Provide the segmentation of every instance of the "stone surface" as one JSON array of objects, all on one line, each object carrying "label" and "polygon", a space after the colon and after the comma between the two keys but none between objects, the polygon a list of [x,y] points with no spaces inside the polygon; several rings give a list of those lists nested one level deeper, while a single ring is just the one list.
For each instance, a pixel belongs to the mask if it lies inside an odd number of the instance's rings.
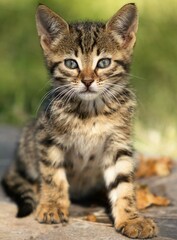
[{"label": "stone surface", "polygon": [[[85,207],[76,205],[72,205],[71,210],[71,217],[68,226],[39,224],[34,220],[34,216],[30,216],[22,219],[18,219],[15,217],[16,211],[16,207],[3,193],[1,188],[0,190],[0,240],[74,240],[120,240],[129,239],[117,233],[111,225],[109,219],[106,215],[101,207]],[[153,207],[141,213],[154,218],[158,224],[159,228],[159,235],[156,240],[177,240],[177,168],[174,168],[173,172],[170,176],[163,178],[153,177],[146,180],[142,180],[142,182],[149,185],[153,192],[170,198],[172,202],[171,206],[167,207]],[[12,158],[16,143],[18,139],[19,130],[11,127],[3,126],[0,129],[0,177]],[[98,223],[83,221],[83,216],[94,212],[98,217]]]}]

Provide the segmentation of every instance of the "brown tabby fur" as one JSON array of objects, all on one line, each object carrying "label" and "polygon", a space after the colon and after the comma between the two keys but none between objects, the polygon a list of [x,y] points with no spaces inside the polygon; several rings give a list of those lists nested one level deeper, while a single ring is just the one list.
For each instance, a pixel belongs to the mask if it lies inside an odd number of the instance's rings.
[{"label": "brown tabby fur", "polygon": [[[84,22],[68,24],[60,17],[44,5],[39,5],[36,15],[37,28],[41,46],[43,50],[47,67],[52,77],[52,88],[46,97],[45,103],[37,119],[24,128],[18,147],[15,161],[4,177],[3,182],[6,191],[17,203],[19,207],[18,217],[26,216],[34,210],[39,223],[63,223],[68,221],[70,199],[81,199],[106,186],[112,210],[112,214],[116,230],[131,238],[148,238],[157,235],[157,229],[153,220],[139,216],[136,206],[134,186],[133,182],[134,166],[133,153],[131,139],[131,125],[135,104],[135,97],[129,87],[128,75],[131,58],[136,39],[137,24],[137,10],[135,4],[127,4],[116,13],[106,24],[97,22]],[[77,68],[71,69],[65,65],[65,59],[74,59],[77,63]],[[103,58],[110,63],[105,67],[99,67],[98,62]]]}]

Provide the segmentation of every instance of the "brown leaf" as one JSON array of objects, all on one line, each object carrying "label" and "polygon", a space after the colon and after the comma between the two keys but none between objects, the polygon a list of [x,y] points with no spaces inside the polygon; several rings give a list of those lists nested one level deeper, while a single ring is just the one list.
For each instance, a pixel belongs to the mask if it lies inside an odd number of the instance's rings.
[{"label": "brown leaf", "polygon": [[152,205],[163,206],[168,206],[170,204],[170,200],[164,197],[154,195],[147,186],[143,185],[141,185],[136,188],[137,207],[137,208],[141,210],[146,208]]},{"label": "brown leaf", "polygon": [[161,176],[166,176],[170,174],[173,166],[173,162],[171,158],[167,157],[151,158],[153,157],[144,157],[142,154],[139,158],[139,163],[138,167],[136,171],[136,177],[138,178],[149,177],[154,175]]},{"label": "brown leaf", "polygon": [[86,216],[84,220],[92,222],[96,222],[97,220],[96,216],[94,214],[90,214]]}]

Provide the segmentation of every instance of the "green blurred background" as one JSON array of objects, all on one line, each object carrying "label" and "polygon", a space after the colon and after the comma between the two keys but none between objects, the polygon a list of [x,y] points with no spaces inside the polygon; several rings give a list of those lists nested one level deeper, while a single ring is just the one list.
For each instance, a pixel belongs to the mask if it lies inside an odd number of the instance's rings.
[{"label": "green blurred background", "polygon": [[[135,0],[139,10],[140,19],[138,37],[133,61],[131,83],[136,92],[138,100],[138,108],[135,123],[135,145],[140,151],[152,154],[177,156],[177,95],[177,0]],[[23,125],[27,119],[35,115],[41,99],[49,83],[47,73],[44,66],[35,26],[35,12],[38,1],[32,0],[0,0],[0,88],[0,123],[3,124]],[[126,0],[85,0],[81,1],[77,0],[43,0],[42,2],[57,12],[67,20],[81,20],[86,19],[101,20],[105,20],[112,16],[122,5],[130,2]]]}]

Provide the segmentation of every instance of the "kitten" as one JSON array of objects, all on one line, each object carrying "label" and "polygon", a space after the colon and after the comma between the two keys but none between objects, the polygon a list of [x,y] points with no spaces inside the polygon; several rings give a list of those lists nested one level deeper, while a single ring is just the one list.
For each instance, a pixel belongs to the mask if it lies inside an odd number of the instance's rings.
[{"label": "kitten", "polygon": [[99,22],[84,22],[69,24],[59,16],[44,5],[39,5],[36,15],[37,30],[45,58],[47,67],[51,75],[52,89],[47,96],[47,100],[39,116],[24,129],[17,149],[16,160],[4,177],[3,184],[8,194],[17,202],[19,209],[17,216],[22,217],[36,210],[36,219],[41,223],[56,223],[68,221],[70,199],[79,199],[83,198],[106,185],[111,206],[115,229],[125,235],[132,238],[148,238],[157,235],[157,229],[153,220],[140,216],[136,208],[134,185],[134,164],[131,137],[131,126],[135,105],[135,96],[129,88],[128,74],[131,58],[136,39],[136,35],[138,22],[137,17],[137,10],[135,4],[127,4],[118,11],[106,24]]}]

